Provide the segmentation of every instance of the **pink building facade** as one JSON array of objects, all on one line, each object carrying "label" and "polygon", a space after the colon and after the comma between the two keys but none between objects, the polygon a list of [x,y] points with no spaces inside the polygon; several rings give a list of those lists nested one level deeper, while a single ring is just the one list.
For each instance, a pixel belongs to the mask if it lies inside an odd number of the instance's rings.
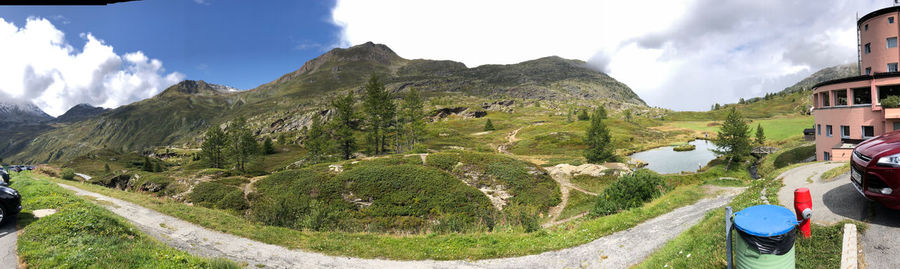
[{"label": "pink building facade", "polygon": [[900,61],[900,48],[898,48],[898,38],[900,31],[900,7],[889,7],[869,13],[858,20],[859,46],[859,76],[852,77],[823,82],[814,86],[812,96],[817,160],[827,160],[844,161],[849,160],[854,146],[864,140],[888,132],[900,129],[900,108],[883,108],[880,101],[891,95],[900,96],[900,73],[897,68]]}]

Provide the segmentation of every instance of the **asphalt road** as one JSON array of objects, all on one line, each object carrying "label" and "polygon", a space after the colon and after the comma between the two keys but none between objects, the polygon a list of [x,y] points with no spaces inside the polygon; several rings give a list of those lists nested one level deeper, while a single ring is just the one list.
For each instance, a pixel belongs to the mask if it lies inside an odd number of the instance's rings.
[{"label": "asphalt road", "polygon": [[813,201],[813,222],[828,225],[844,219],[851,219],[869,223],[868,229],[860,235],[860,242],[863,255],[862,261],[870,268],[900,268],[900,211],[890,210],[877,203],[869,201],[860,195],[849,181],[849,173],[842,175],[831,181],[826,182],[821,180],[820,175],[831,168],[839,166],[844,163],[816,163],[792,169],[781,175],[785,185],[779,193],[779,200],[783,206],[793,209],[793,190],[800,187],[809,187]]},{"label": "asphalt road", "polygon": [[17,241],[16,220],[14,218],[0,226],[0,268],[18,268],[18,263],[16,249]]}]

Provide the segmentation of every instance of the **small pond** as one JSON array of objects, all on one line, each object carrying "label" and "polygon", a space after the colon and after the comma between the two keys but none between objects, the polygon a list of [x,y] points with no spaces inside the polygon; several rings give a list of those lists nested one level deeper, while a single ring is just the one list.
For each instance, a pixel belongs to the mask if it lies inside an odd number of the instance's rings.
[{"label": "small pond", "polygon": [[689,143],[696,146],[695,150],[679,152],[674,151],[672,146],[661,147],[633,154],[628,157],[642,161],[649,164],[644,168],[663,174],[679,173],[683,171],[692,172],[697,171],[701,166],[705,166],[708,162],[716,158],[715,154],[711,150],[717,148],[712,142],[705,140],[695,140]]}]

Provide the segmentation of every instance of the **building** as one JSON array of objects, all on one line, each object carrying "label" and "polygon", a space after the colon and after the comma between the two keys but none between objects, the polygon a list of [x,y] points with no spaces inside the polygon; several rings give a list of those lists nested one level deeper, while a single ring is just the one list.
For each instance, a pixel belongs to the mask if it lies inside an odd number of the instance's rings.
[{"label": "building", "polygon": [[865,15],[857,21],[859,44],[858,58],[859,76],[851,77],[822,82],[814,86],[812,100],[814,105],[813,110],[817,160],[831,160],[840,161],[849,160],[854,146],[864,140],[888,132],[900,129],[900,108],[885,108],[881,106],[881,100],[892,95],[900,96],[900,73],[897,66],[900,61],[900,48],[898,48],[898,37],[900,33],[900,5],[878,10]]}]

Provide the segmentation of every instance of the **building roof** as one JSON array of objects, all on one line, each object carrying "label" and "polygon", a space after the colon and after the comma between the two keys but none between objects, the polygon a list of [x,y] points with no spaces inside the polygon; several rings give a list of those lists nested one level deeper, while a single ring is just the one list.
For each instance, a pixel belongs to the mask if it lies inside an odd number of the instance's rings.
[{"label": "building roof", "polygon": [[869,13],[860,18],[857,22],[858,26],[872,18],[889,13],[896,12],[900,12],[900,6],[893,6],[891,7],[883,8]]},{"label": "building roof", "polygon": [[875,73],[871,75],[864,75],[848,77],[830,80],[821,82],[814,85],[811,89],[815,89],[819,87],[824,86],[842,83],[862,81],[881,78],[900,77],[900,72],[886,72],[884,73]]}]

